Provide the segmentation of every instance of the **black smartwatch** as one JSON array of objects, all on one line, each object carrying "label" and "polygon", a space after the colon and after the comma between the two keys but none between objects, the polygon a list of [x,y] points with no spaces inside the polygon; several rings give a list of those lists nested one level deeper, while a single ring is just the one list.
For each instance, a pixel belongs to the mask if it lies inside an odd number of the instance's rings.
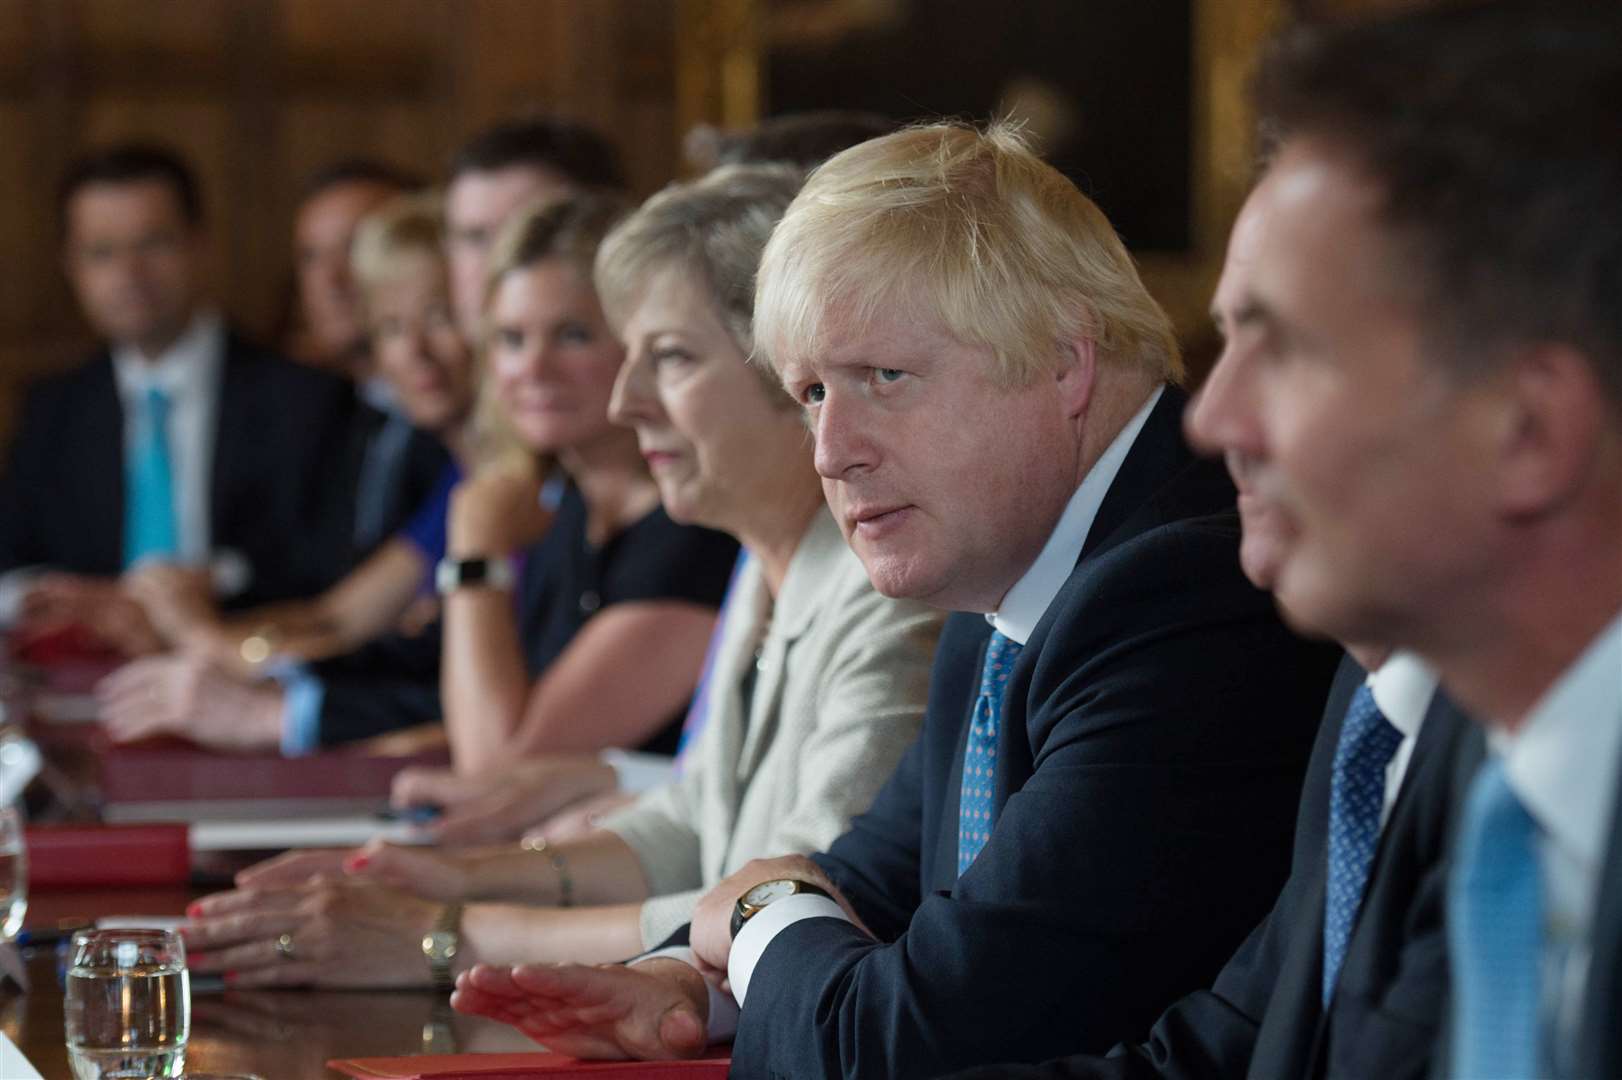
[{"label": "black smartwatch", "polygon": [[498,589],[511,589],[516,581],[510,561],[504,558],[486,558],[482,557],[455,559],[446,557],[437,564],[435,575],[436,590],[443,597],[464,587],[480,586]]},{"label": "black smartwatch", "polygon": [[757,884],[745,892],[736,902],[731,921],[731,934],[734,938],[745,923],[770,904],[793,895],[811,895],[830,896],[825,890],[813,884],[795,879],[774,879]]}]

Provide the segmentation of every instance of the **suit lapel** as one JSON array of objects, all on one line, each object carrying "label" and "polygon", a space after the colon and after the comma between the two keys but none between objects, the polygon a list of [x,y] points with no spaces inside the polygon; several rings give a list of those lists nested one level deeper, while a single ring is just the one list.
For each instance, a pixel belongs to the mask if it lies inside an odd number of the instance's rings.
[{"label": "suit lapel", "polygon": [[91,458],[84,467],[75,471],[85,484],[76,496],[82,501],[84,521],[108,524],[94,529],[98,566],[121,567],[123,558],[124,478],[124,416],[110,355],[104,352],[96,360],[91,392],[87,395],[79,422],[88,436],[77,451]]},{"label": "suit lapel", "polygon": [[1618,1033],[1617,1019],[1622,1007],[1622,790],[1612,792],[1613,821],[1607,854],[1601,871],[1599,895],[1593,919],[1592,950],[1577,1043],[1578,1075],[1615,1076],[1622,1067],[1622,1037]]},{"label": "suit lapel", "polygon": [[209,483],[209,521],[211,546],[216,549],[229,544],[231,515],[229,503],[230,493],[243,489],[243,475],[247,465],[250,432],[246,420],[252,414],[254,393],[251,366],[240,359],[240,346],[234,334],[228,332],[219,371],[219,385],[215,420],[214,450]]},{"label": "suit lapel", "polygon": [[1169,477],[1193,459],[1181,433],[1181,418],[1188,399],[1180,389],[1168,385],[1150,413],[1100,505],[1077,562],[1086,560],[1133,515],[1148,494],[1160,489]]}]

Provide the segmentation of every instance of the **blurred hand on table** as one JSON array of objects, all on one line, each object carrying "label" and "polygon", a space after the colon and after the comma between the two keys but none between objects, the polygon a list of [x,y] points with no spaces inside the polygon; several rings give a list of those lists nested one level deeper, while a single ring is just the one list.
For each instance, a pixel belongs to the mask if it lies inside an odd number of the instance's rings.
[{"label": "blurred hand on table", "polygon": [[544,833],[544,827],[553,817],[590,799],[615,792],[616,774],[594,754],[553,755],[521,761],[500,771],[466,775],[450,769],[409,768],[396,775],[390,799],[396,807],[436,806],[444,812],[427,827],[437,840],[449,844],[489,843],[516,840],[531,831]]},{"label": "blurred hand on table", "polygon": [[244,751],[276,748],[281,741],[284,694],[275,684],[246,685],[218,671],[201,658],[174,653],[132,661],[100,681],[96,690],[103,721],[110,736],[119,743],[166,735],[181,736],[205,746],[225,750]]}]

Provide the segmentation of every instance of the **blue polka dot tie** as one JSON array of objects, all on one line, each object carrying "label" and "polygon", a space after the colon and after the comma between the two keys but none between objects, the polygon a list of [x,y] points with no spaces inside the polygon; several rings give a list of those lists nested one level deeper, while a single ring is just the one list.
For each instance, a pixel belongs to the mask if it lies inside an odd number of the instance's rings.
[{"label": "blue polka dot tie", "polygon": [[1448,931],[1454,1015],[1451,1075],[1462,1078],[1536,1076],[1546,1072],[1540,1049],[1541,984],[1540,975],[1544,920],[1544,901],[1537,849],[1537,826],[1508,784],[1501,760],[1492,757],[1481,769],[1471,787],[1457,844],[1448,905]]},{"label": "blue polka dot tie", "polygon": [[1333,762],[1329,824],[1322,999],[1326,1007],[1331,999],[1362,900],[1381,829],[1386,768],[1402,740],[1402,734],[1382,715],[1367,684],[1357,690],[1346,714]]},{"label": "blue polka dot tie", "polygon": [[993,825],[993,799],[998,737],[1008,679],[1022,645],[995,630],[989,640],[967,745],[962,775],[958,853],[958,874],[964,872],[986,844]]}]

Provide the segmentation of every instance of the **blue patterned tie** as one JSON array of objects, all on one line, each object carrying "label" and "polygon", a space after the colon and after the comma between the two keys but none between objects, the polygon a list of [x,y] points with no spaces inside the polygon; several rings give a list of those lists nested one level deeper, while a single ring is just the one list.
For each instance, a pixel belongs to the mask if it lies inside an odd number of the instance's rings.
[{"label": "blue patterned tie", "polygon": [[958,854],[958,874],[964,872],[986,844],[992,829],[998,731],[1002,717],[1004,696],[1011,671],[1022,646],[1001,633],[994,631],[989,640],[983,668],[980,689],[968,738],[962,776]]},{"label": "blue patterned tie", "polygon": [[1537,826],[1509,786],[1501,759],[1493,758],[1483,765],[1471,786],[1457,847],[1449,893],[1448,934],[1453,976],[1454,1023],[1451,1073],[1462,1078],[1538,1076],[1542,1065],[1539,1044],[1541,1001],[1540,963],[1544,921],[1544,899],[1537,850]]},{"label": "blue patterned tie", "polygon": [[138,422],[138,437],[126,467],[124,541],[124,564],[126,568],[147,557],[172,557],[178,554],[178,534],[174,498],[173,466],[168,437],[169,398],[156,387],[147,390],[144,413]]},{"label": "blue patterned tie", "polygon": [[1331,999],[1362,900],[1380,833],[1386,769],[1403,736],[1381,713],[1368,684],[1358,688],[1346,713],[1333,764],[1329,824],[1322,999],[1326,1007]]}]

